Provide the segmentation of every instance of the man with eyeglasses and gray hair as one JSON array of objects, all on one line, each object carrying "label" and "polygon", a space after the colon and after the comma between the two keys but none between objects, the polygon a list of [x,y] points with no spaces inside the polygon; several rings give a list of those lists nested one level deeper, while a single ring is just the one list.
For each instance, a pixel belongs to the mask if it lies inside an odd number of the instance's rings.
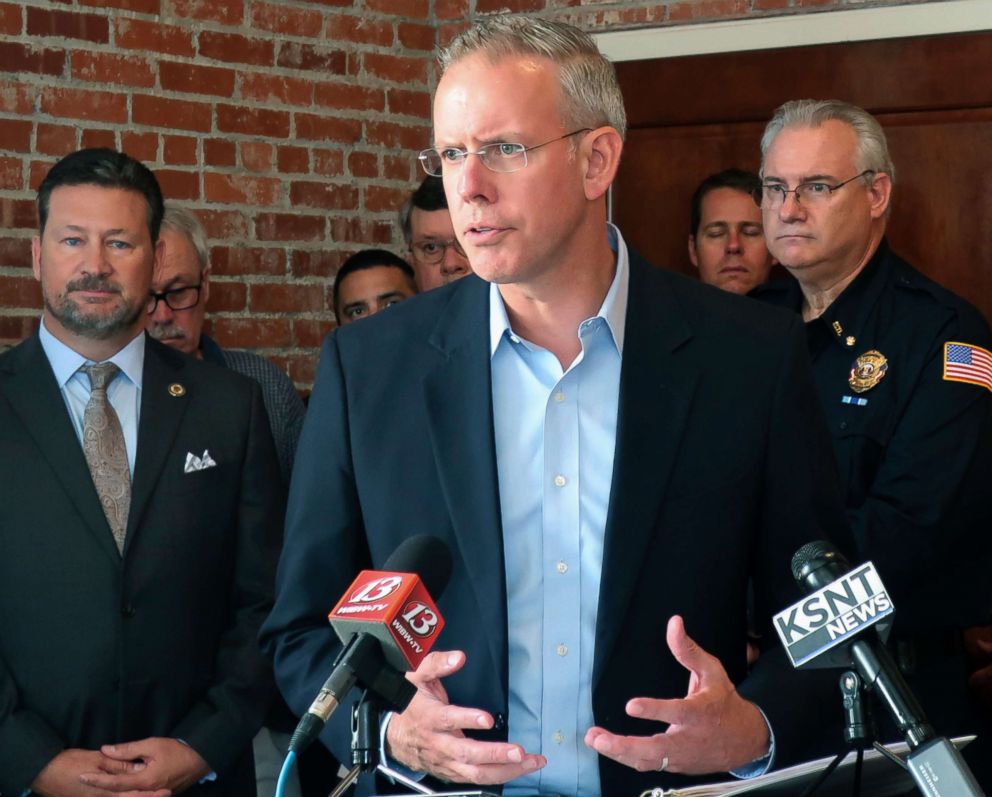
[{"label": "man with eyeglasses and gray hair", "polygon": [[[501,15],[468,28],[445,50],[433,110],[434,145],[419,156],[426,171],[442,179],[457,239],[476,273],[327,336],[298,454],[274,610],[261,632],[284,693],[297,712],[308,709],[340,647],[326,614],[361,568],[380,566],[404,538],[423,531],[445,540],[455,560],[450,582],[438,605],[446,621],[441,644],[409,678],[420,688],[407,709],[383,718],[385,763],[427,783],[502,784],[502,794],[621,795],[713,777],[756,774],[797,756],[803,725],[817,716],[807,682],[771,647],[749,673],[745,658],[747,584],[753,578],[760,621],[771,641],[770,615],[799,597],[790,577],[790,557],[805,541],[830,535],[843,524],[827,434],[818,410],[799,320],[646,264],[607,221],[606,200],[623,148],[625,113],[614,70],[588,35],[565,24]],[[349,711],[342,705],[321,736],[341,756],[347,756]]]},{"label": "man with eyeglasses and gray hair", "polygon": [[427,175],[401,208],[400,223],[406,244],[409,248],[418,292],[424,292],[461,278],[470,272],[470,267],[465,253],[455,235],[442,182],[438,176]]},{"label": "man with eyeglasses and gray hair", "polygon": [[762,135],[762,186],[757,193],[769,250],[795,279],[761,286],[751,295],[801,314],[821,402],[826,413],[845,490],[846,512],[851,528],[848,556],[874,561],[897,609],[892,646],[896,659],[940,734],[972,731],[961,629],[989,621],[989,530],[992,526],[988,490],[992,480],[992,334],[977,309],[920,273],[893,252],[884,236],[896,174],[879,121],[862,109],[841,101],[798,100],[779,107]]},{"label": "man with eyeglasses and gray hair", "polygon": [[288,376],[271,361],[253,352],[221,348],[203,329],[210,286],[209,253],[205,231],[201,223],[191,211],[166,203],[160,234],[164,249],[163,257],[154,270],[151,301],[146,318],[147,331],[153,338],[194,357],[221,365],[249,377],[260,385],[284,479],[288,483],[297,442],[303,422],[305,410],[302,400]]}]

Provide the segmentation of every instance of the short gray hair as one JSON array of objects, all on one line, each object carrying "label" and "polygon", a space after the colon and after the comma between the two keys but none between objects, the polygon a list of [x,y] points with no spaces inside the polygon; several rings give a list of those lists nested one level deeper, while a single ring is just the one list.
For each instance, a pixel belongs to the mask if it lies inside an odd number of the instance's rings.
[{"label": "short gray hair", "polygon": [[761,140],[762,170],[764,174],[764,160],[773,141],[782,130],[789,127],[802,127],[815,128],[831,120],[837,120],[850,126],[857,136],[858,146],[856,157],[856,168],[860,171],[882,172],[888,175],[891,182],[895,184],[895,168],[889,153],[885,133],[877,120],[863,108],[838,100],[822,100],[804,99],[786,102],[777,109],[765,129]]},{"label": "short gray hair", "polygon": [[162,228],[172,230],[185,236],[193,246],[198,258],[201,273],[207,268],[209,260],[209,253],[205,229],[195,214],[188,210],[166,202],[165,210],[162,220]]},{"label": "short gray hair", "polygon": [[584,32],[567,24],[534,18],[499,15],[481,21],[459,35],[439,55],[442,74],[463,57],[484,52],[493,62],[508,56],[539,56],[550,60],[557,65],[561,97],[561,116],[566,128],[613,126],[623,139],[627,125],[623,99],[612,63],[602,55],[592,38]]}]

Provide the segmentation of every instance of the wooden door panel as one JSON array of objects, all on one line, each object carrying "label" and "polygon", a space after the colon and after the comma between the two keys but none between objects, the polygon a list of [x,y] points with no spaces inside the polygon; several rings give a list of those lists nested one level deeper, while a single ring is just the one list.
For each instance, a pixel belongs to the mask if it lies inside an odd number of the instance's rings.
[{"label": "wooden door panel", "polygon": [[[652,263],[690,274],[694,273],[687,254],[691,195],[702,178],[713,171],[732,166],[756,170],[759,164],[758,143],[763,125],[756,123],[734,124],[632,130],[628,137],[614,191],[614,215],[628,243]],[[715,170],[711,164],[723,164]]]},{"label": "wooden door panel", "polygon": [[898,175],[888,233],[893,247],[909,261],[950,289],[977,305],[988,318],[992,318],[992,112],[969,112],[970,118],[944,118],[944,114],[936,113],[910,119],[882,119]]},{"label": "wooden door panel", "polygon": [[847,99],[876,113],[992,106],[992,80],[988,79],[992,55],[992,33],[969,33],[928,37],[918,37],[626,62],[617,64],[617,73],[625,98],[631,128],[740,121],[767,121],[773,109],[786,100],[808,97]]}]

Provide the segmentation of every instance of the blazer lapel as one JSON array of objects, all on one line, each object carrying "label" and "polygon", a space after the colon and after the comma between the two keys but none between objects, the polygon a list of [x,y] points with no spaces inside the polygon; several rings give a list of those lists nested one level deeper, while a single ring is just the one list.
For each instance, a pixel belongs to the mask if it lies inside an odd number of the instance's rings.
[{"label": "blazer lapel", "polygon": [[[124,553],[126,555],[139,528],[148,502],[156,487],[188,403],[191,386],[182,381],[184,367],[183,356],[146,336],[146,343],[142,382],[141,412],[139,421],[137,451]],[[174,463],[177,468],[182,463]]]},{"label": "blazer lapel", "polygon": [[594,689],[615,644],[622,625],[617,618],[624,617],[645,558],[646,549],[656,529],[655,524],[676,458],[699,372],[681,361],[676,352],[692,335],[666,276],[632,254],[629,296],[620,383],[616,453],[605,537],[593,676]]},{"label": "blazer lapel", "polygon": [[13,372],[7,383],[7,396],[14,410],[48,462],[56,477],[97,542],[115,562],[120,562],[120,556],[96,492],[84,454],[39,338],[36,334],[22,345],[13,364]]},{"label": "blazer lapel", "polygon": [[433,451],[444,497],[452,520],[455,536],[482,614],[478,627],[486,629],[494,671],[499,674],[500,702],[506,702],[506,597],[503,573],[503,551],[493,425],[488,329],[488,284],[469,276],[461,282],[429,341],[442,355],[443,361],[425,376],[425,396]]}]

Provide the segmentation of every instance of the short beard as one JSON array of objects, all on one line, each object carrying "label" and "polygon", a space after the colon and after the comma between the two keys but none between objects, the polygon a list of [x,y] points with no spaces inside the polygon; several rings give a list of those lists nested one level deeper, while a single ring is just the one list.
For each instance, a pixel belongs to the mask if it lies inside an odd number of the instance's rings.
[{"label": "short beard", "polygon": [[44,292],[43,298],[46,309],[61,326],[70,332],[84,338],[96,340],[107,340],[133,327],[145,309],[145,304],[130,304],[124,302],[116,307],[110,314],[100,315],[90,315],[84,312],[83,307],[72,301],[69,295],[74,291],[86,291],[97,290],[122,294],[121,289],[102,278],[93,276],[86,276],[78,280],[67,283],[64,292],[53,298]]}]

